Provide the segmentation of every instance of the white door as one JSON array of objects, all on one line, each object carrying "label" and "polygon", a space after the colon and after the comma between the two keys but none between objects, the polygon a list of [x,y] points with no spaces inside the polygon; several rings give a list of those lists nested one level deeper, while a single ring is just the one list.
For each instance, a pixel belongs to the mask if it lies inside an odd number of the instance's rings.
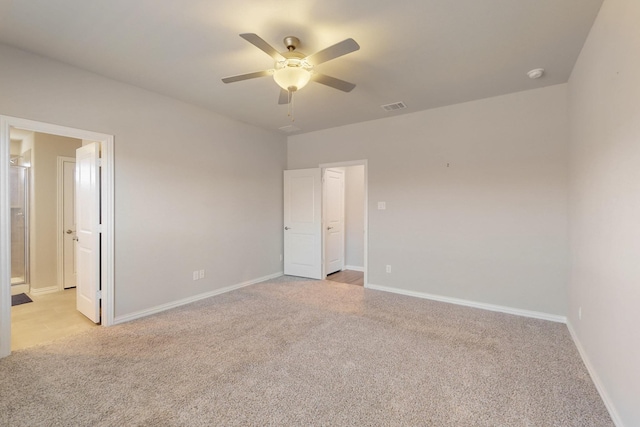
[{"label": "white door", "polygon": [[325,263],[325,274],[327,275],[344,269],[344,224],[345,220],[344,193],[344,171],[339,169],[326,169],[324,174],[323,183],[323,190],[324,224],[323,229],[324,233]]},{"label": "white door", "polygon": [[62,160],[62,168],[63,186],[62,191],[63,237],[63,285],[64,289],[76,287],[76,269],[75,242],[74,238],[76,233],[75,214],[75,168],[76,164],[75,159],[66,158]]},{"label": "white door", "polygon": [[100,301],[99,297],[100,283],[100,235],[99,231],[100,219],[99,144],[91,143],[76,150],[76,226],[77,246],[76,250],[77,262],[77,309],[95,323],[100,323]]},{"label": "white door", "polygon": [[322,254],[321,247],[322,243],[321,201],[321,172],[320,168],[284,171],[284,274],[317,279],[322,279]]}]

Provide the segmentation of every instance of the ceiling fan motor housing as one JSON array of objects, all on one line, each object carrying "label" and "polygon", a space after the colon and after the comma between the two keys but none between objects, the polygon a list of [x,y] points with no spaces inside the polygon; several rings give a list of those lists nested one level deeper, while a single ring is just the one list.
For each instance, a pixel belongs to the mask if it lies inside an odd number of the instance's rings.
[{"label": "ceiling fan motor housing", "polygon": [[299,38],[292,36],[287,36],[283,41],[288,51],[281,53],[285,60],[281,61],[276,61],[275,66],[274,80],[282,88],[290,92],[294,92],[303,87],[309,82],[311,75],[312,65],[308,63],[305,59],[307,55],[295,50],[299,44]]}]

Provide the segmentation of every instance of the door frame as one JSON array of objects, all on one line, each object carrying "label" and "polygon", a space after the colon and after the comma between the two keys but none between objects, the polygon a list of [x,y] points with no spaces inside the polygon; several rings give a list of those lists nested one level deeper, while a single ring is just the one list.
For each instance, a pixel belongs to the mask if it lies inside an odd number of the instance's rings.
[{"label": "door frame", "polygon": [[8,356],[11,352],[11,315],[10,252],[11,248],[10,235],[9,180],[9,166],[10,128],[14,127],[31,131],[99,142],[101,146],[101,251],[101,276],[102,310],[101,325],[106,326],[114,325],[114,292],[115,288],[114,221],[114,136],[106,134],[15,117],[0,115],[0,205],[5,208],[0,208],[0,274],[0,357]]},{"label": "door frame", "polygon": [[72,162],[75,164],[76,160],[75,158],[63,156],[57,156],[57,271],[58,291],[64,290],[64,218],[64,162]]},{"label": "door frame", "polygon": [[[364,243],[364,287],[368,287],[368,160],[362,160],[347,161],[339,162],[325,163],[318,165],[321,169],[321,176],[324,176],[325,169],[354,166],[364,166],[364,190],[363,188],[364,196]],[[325,265],[323,260],[322,267],[322,272],[323,278],[326,278]],[[324,244],[322,248],[323,259],[324,261],[325,249]]]}]

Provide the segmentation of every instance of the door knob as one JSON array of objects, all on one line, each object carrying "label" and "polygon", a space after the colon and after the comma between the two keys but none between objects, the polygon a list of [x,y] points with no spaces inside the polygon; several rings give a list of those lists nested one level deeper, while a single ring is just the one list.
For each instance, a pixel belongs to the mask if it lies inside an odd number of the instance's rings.
[{"label": "door knob", "polygon": [[290,230],[290,228],[286,226],[283,228],[286,230]]},{"label": "door knob", "polygon": [[328,229],[326,230],[330,230],[334,228],[330,226],[326,228]]},{"label": "door knob", "polygon": [[76,241],[80,241],[79,240],[77,236],[75,238],[74,236],[72,240]]},{"label": "door knob", "polygon": [[70,229],[68,229],[67,231],[66,229],[66,234],[71,234],[74,232]]}]

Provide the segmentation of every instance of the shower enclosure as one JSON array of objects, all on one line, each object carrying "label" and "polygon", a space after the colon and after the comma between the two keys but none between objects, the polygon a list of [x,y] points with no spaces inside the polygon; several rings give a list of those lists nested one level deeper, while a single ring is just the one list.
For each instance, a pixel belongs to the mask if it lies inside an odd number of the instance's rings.
[{"label": "shower enclosure", "polygon": [[11,251],[11,285],[29,284],[29,167],[21,166],[16,164],[18,159],[11,159],[10,174],[10,187]]}]

